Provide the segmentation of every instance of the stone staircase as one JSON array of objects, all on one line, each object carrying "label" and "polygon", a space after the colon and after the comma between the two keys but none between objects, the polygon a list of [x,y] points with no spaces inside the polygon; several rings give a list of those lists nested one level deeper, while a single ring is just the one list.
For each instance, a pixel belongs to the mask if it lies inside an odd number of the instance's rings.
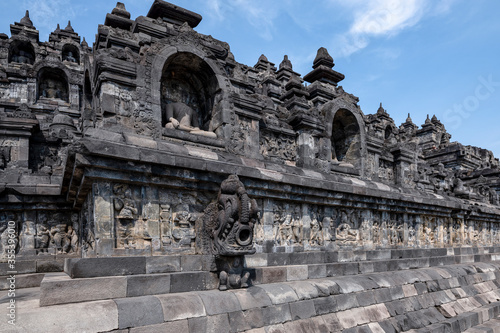
[{"label": "stone staircase", "polygon": [[[42,330],[104,332],[118,330],[125,332],[246,332],[250,333],[303,332],[497,332],[500,312],[500,248],[392,249],[361,251],[336,251],[281,253],[259,253],[245,258],[252,275],[253,284],[250,288],[220,292],[217,288],[217,275],[210,271],[212,256],[123,257],[68,259],[65,264],[65,273],[46,274],[40,286],[39,300],[29,300],[30,308],[21,302],[17,329],[21,331]],[[65,321],[64,317],[76,313],[84,319],[80,326],[73,321]]]}]

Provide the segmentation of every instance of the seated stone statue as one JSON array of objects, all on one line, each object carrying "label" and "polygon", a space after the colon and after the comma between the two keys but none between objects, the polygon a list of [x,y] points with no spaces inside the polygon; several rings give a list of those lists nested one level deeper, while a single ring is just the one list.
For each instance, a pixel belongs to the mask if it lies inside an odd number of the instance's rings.
[{"label": "seated stone statue", "polygon": [[14,62],[20,63],[31,64],[33,63],[33,59],[32,55],[28,52],[21,50],[20,49],[18,54],[13,55],[12,60]]},{"label": "seated stone statue", "polygon": [[76,63],[76,58],[74,58],[73,53],[71,51],[67,51],[69,52],[65,55],[63,60],[71,62]]},{"label": "seated stone statue", "polygon": [[61,93],[59,89],[56,86],[55,82],[51,80],[49,80],[45,89],[43,89],[42,94],[43,97],[50,98],[61,98]]},{"label": "seated stone statue", "polygon": [[209,137],[216,138],[216,134],[212,132],[204,131],[199,128],[198,121],[195,110],[183,103],[179,102],[167,104],[165,112],[165,118],[167,121],[165,128],[174,129],[178,129],[192,133]]}]

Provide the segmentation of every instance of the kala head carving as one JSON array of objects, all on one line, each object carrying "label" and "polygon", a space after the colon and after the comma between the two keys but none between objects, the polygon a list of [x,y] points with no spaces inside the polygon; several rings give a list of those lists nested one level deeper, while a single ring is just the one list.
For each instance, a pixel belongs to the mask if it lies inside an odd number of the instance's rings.
[{"label": "kala head carving", "polygon": [[198,229],[201,237],[197,240],[198,248],[198,252],[209,253],[221,256],[236,256],[256,253],[253,244],[253,229],[258,217],[257,214],[257,204],[254,199],[250,199],[243,184],[236,175],[230,175],[227,179],[222,182],[218,195],[217,202],[213,202],[207,207],[201,220],[198,224]]}]

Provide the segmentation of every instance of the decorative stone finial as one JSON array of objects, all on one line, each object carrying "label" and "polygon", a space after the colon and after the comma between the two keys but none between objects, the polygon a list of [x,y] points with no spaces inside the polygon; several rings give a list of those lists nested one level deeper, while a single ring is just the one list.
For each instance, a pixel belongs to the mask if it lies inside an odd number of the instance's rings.
[{"label": "decorative stone finial", "polygon": [[259,62],[262,61],[266,61],[267,63],[268,59],[263,53],[259,58],[258,60]]},{"label": "decorative stone finial", "polygon": [[33,27],[33,24],[29,17],[29,10],[26,10],[25,16],[20,20],[20,23],[25,26]]},{"label": "decorative stone finial", "polygon": [[292,64],[290,60],[289,60],[287,55],[285,55],[283,61],[280,63],[279,68],[280,69],[284,68],[292,70]]},{"label": "decorative stone finial", "polygon": [[409,122],[407,123],[412,122],[412,120],[410,116],[410,113],[408,113],[408,118],[407,116],[406,122]]},{"label": "decorative stone finial", "polygon": [[332,57],[329,54],[326,48],[322,47],[318,49],[317,54],[315,60],[314,58],[313,67],[314,69],[322,65],[331,68],[334,66],[334,62]]},{"label": "decorative stone finial", "polygon": [[112,10],[111,14],[130,19],[131,15],[129,14],[131,13],[126,10],[124,3],[120,2],[117,2],[116,7]]},{"label": "decorative stone finial", "polygon": [[85,39],[85,37],[83,37],[83,39],[81,43],[81,46],[85,48],[88,48],[88,44]]},{"label": "decorative stone finial", "polygon": [[427,114],[427,117],[425,121],[425,124],[430,124],[431,122],[430,117],[429,119],[429,114]]},{"label": "decorative stone finial", "polygon": [[55,32],[56,30],[56,32],[60,32],[61,28],[60,30],[60,26],[58,22]]},{"label": "decorative stone finial", "polygon": [[432,123],[438,122],[438,120],[436,116],[437,115],[433,115],[432,119],[431,120]]},{"label": "decorative stone finial", "polygon": [[377,111],[377,114],[385,114],[386,112],[387,111],[383,108],[382,103],[383,102],[381,102],[379,107]]},{"label": "decorative stone finial", "polygon": [[74,29],[72,28],[70,20],[68,20],[68,24],[66,28],[64,29],[65,31],[74,32]]}]

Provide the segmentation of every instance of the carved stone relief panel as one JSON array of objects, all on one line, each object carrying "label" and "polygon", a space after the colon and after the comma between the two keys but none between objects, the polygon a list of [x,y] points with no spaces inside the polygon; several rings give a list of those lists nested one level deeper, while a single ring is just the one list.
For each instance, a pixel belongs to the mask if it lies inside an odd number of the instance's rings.
[{"label": "carved stone relief panel", "polygon": [[295,138],[287,135],[274,133],[275,132],[266,131],[261,133],[260,138],[260,153],[264,158],[268,158],[274,160],[282,161],[290,165],[294,165],[297,159],[297,144]]}]

